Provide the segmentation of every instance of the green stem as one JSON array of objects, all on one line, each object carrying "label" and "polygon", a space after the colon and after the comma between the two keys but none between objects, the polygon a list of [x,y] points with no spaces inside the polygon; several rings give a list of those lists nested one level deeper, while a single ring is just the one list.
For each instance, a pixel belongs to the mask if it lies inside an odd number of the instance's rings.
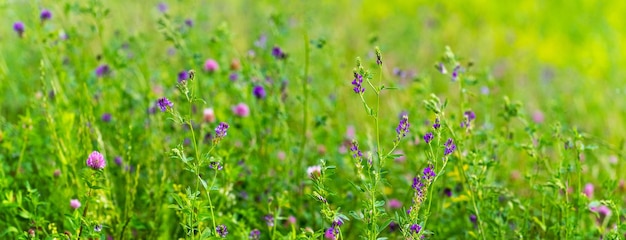
[{"label": "green stem", "polygon": [[[209,189],[206,189],[207,196],[209,203],[209,208],[211,213],[211,217],[213,226],[213,231],[216,231],[216,227],[217,227],[215,219],[213,206],[212,201],[210,195],[210,191],[213,187],[214,183],[216,179],[217,174],[217,170],[215,170],[215,173]],[[215,232],[216,234],[218,233],[216,232]]]}]

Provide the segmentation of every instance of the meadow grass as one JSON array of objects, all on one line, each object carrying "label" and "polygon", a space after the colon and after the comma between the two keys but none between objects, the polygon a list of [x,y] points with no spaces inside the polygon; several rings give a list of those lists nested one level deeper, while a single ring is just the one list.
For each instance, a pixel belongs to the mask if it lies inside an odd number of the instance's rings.
[{"label": "meadow grass", "polygon": [[462,2],[402,1],[135,1],[0,1],[0,194],[0,239],[210,239],[214,238],[247,239],[624,239],[624,171],[626,120],[625,50],[619,43],[626,41],[625,3],[584,1],[499,3],[477,0]]}]

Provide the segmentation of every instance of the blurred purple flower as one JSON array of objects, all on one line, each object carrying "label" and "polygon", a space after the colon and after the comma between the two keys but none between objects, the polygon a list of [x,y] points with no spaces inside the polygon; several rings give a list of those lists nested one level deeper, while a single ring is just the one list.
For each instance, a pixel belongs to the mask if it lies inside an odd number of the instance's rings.
[{"label": "blurred purple flower", "polygon": [[110,69],[108,65],[106,64],[101,64],[96,68],[95,73],[97,77],[102,77],[110,73]]},{"label": "blurred purple flower", "polygon": [[184,21],[186,26],[191,27],[193,27],[193,20],[188,18],[189,19],[187,19]]},{"label": "blurred purple flower", "polygon": [[284,59],[288,56],[287,55],[286,53],[282,51],[282,49],[276,46],[272,48],[272,55],[277,59],[282,60],[280,59]]},{"label": "blurred purple flower", "polygon": [[251,231],[249,235],[249,239],[254,240],[259,240],[260,238],[260,234],[261,234],[260,230],[256,229],[255,229]]},{"label": "blurred purple flower", "polygon": [[223,224],[221,224],[216,227],[216,232],[220,237],[225,238],[227,236],[228,232],[227,227]]},{"label": "blurred purple flower", "polygon": [[165,13],[168,9],[167,3],[166,5],[164,2],[160,2],[157,6],[157,7],[160,12]]},{"label": "blurred purple flower", "polygon": [[23,22],[18,21],[13,24],[13,28],[15,32],[17,32],[19,37],[22,37],[25,30],[25,26]]},{"label": "blurred purple flower", "polygon": [[122,158],[120,156],[116,156],[114,159],[115,164],[119,166],[121,166],[123,163]]},{"label": "blurred purple flower", "polygon": [[101,121],[107,122],[107,123],[111,121],[112,117],[113,116],[109,113],[104,113],[101,118],[103,120]]},{"label": "blurred purple flower", "polygon": [[51,19],[52,15],[50,11],[46,9],[43,9],[40,14],[40,18],[42,22],[46,20],[47,20]]},{"label": "blurred purple flower", "polygon": [[178,75],[178,82],[180,83],[184,83],[188,78],[189,80],[189,75],[188,71],[182,70],[184,71],[179,72]]},{"label": "blurred purple flower", "polygon": [[270,214],[264,216],[264,221],[265,219],[266,223],[269,227],[273,227],[274,225],[274,216]]},{"label": "blurred purple flower", "polygon": [[253,92],[254,96],[258,99],[264,99],[266,96],[266,92],[262,85],[258,85],[254,87]]}]

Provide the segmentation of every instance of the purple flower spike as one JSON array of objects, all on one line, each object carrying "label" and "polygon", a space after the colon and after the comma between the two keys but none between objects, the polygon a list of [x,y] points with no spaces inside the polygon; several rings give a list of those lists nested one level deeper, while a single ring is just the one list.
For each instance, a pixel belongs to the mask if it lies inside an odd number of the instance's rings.
[{"label": "purple flower spike", "polygon": [[413,224],[412,226],[411,224],[410,231],[413,234],[418,234],[421,230],[421,226],[417,224]]},{"label": "purple flower spike", "polygon": [[264,219],[269,227],[273,227],[274,225],[274,216],[270,214],[269,214],[265,216],[264,215]]},{"label": "purple flower spike", "polygon": [[399,139],[406,136],[406,133],[410,132],[409,131],[409,127],[410,125],[408,121],[408,115],[403,115],[396,129],[397,135],[398,133],[397,140],[401,140]]},{"label": "purple flower spike", "polygon": [[260,238],[260,234],[261,234],[260,230],[256,229],[255,229],[251,231],[249,235],[249,239],[252,240],[259,240]]},{"label": "purple flower spike", "polygon": [[436,130],[440,128],[441,124],[440,126],[440,122],[439,118],[436,118],[434,125],[433,123],[433,128]]},{"label": "purple flower spike", "polygon": [[366,90],[365,89],[362,85],[363,81],[363,76],[355,72],[354,74],[354,78],[351,84],[355,86],[353,90],[354,90],[355,93],[360,94],[358,93],[362,93]]},{"label": "purple flower spike", "polygon": [[215,130],[216,136],[216,138],[222,138],[226,136],[227,135],[227,131],[229,127],[229,125],[227,123],[223,122],[221,122]]},{"label": "purple flower spike", "polygon": [[456,145],[454,143],[452,138],[449,138],[444,145],[445,146],[444,155],[445,156],[449,155],[450,154],[456,149]]},{"label": "purple flower spike", "polygon": [[167,99],[168,98],[164,98],[166,97],[158,99],[157,104],[159,108],[160,108],[162,112],[165,112],[169,106],[170,109],[171,108],[172,108],[174,104]]},{"label": "purple flower spike", "polygon": [[460,65],[457,65],[453,70],[452,74],[451,75],[451,79],[453,82],[457,80],[459,75],[459,73],[461,69]]},{"label": "purple flower spike", "polygon": [[434,136],[432,132],[428,132],[430,133],[425,134],[423,138],[424,138],[424,140],[428,145],[434,138]]},{"label": "purple flower spike", "polygon": [[227,227],[223,224],[216,226],[216,232],[220,237],[225,238],[227,236],[228,232]]}]

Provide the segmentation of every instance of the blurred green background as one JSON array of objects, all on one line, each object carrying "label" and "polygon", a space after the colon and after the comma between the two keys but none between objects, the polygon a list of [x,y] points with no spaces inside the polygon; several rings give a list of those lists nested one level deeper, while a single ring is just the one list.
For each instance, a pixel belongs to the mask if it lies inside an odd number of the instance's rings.
[{"label": "blurred green background", "polygon": [[[530,112],[540,110],[544,112],[547,120],[568,120],[612,141],[618,141],[626,131],[624,125],[626,113],[624,64],[624,49],[620,43],[626,41],[626,21],[622,21],[626,6],[623,1],[526,1],[499,3],[488,1],[393,1],[167,1],[169,15],[194,20],[195,26],[189,36],[198,45],[192,46],[193,50],[211,54],[206,34],[226,22],[232,35],[234,49],[243,55],[260,34],[281,33],[281,37],[274,40],[292,54],[293,59],[302,59],[302,29],[306,28],[311,38],[323,38],[327,43],[325,62],[313,64],[313,70],[330,77],[313,83],[317,92],[333,91],[337,85],[348,85],[355,56],[371,56],[371,46],[378,45],[383,49],[389,76],[393,67],[414,70],[420,77],[434,74],[433,63],[447,45],[460,55],[475,62],[477,68],[487,70],[492,90],[522,101]],[[75,49],[65,49],[76,55],[86,55],[94,62],[84,61],[81,71],[97,67],[96,56],[112,49],[110,39],[134,40],[144,56],[135,58],[134,66],[146,66],[145,79],[163,78],[161,70],[178,60],[165,60],[168,45],[158,31],[156,21],[158,16],[157,1],[107,1],[102,3],[111,10],[108,17],[94,17],[72,14],[86,4],[79,1],[5,1],[0,2],[0,26],[0,95],[2,99],[0,111],[5,118],[13,122],[37,90],[39,57],[33,43],[33,30],[40,27],[38,15],[41,8],[52,9],[55,28],[61,26],[71,38],[77,35],[86,41]],[[18,20],[26,23],[26,38],[19,39],[10,26]],[[102,38],[91,28],[97,22],[103,25]],[[349,104],[353,103],[340,95],[339,99]],[[408,103],[411,96],[403,96]],[[556,111],[567,114],[550,114]],[[438,90],[445,91],[443,84]]]}]

